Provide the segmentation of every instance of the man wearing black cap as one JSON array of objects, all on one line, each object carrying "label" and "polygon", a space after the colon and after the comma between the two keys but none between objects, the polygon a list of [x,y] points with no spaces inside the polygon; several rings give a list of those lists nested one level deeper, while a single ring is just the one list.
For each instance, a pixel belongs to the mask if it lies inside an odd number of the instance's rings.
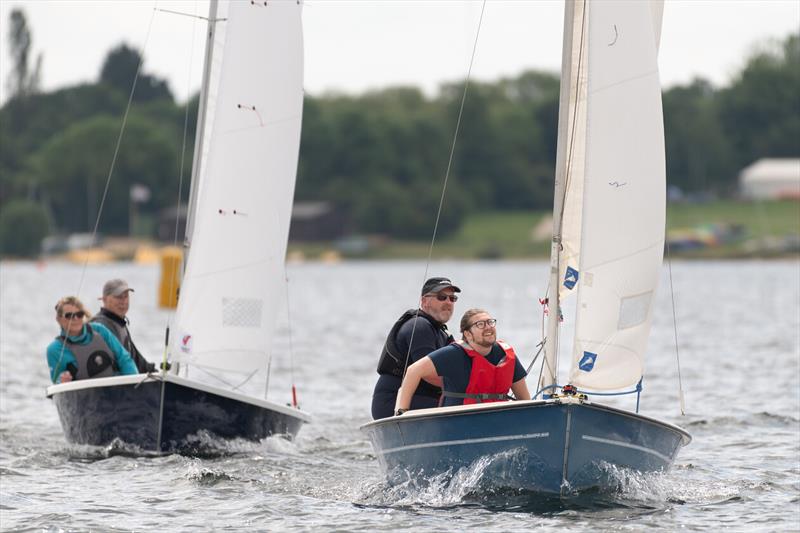
[{"label": "man wearing black cap", "polygon": [[103,308],[90,320],[105,326],[115,335],[122,345],[130,354],[139,372],[144,373],[155,371],[155,365],[146,361],[133,342],[128,327],[128,320],[126,316],[130,304],[129,293],[134,291],[123,279],[112,279],[105,283],[102,296]]},{"label": "man wearing black cap", "polygon": [[[446,322],[451,318],[458,296],[454,294],[462,291],[447,278],[435,277],[427,280],[422,288],[419,308],[406,311],[396,322],[389,333],[380,356],[378,367],[379,378],[374,389],[372,405],[373,420],[393,416],[395,403],[405,370],[410,365],[437,349],[449,344],[454,339],[447,330]],[[437,383],[421,381],[411,400],[410,409],[438,407],[441,391],[441,380]]]}]

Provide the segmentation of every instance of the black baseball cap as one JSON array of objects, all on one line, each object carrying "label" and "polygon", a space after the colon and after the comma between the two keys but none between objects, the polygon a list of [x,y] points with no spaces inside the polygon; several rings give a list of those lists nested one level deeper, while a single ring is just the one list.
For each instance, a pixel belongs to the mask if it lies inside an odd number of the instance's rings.
[{"label": "black baseball cap", "polygon": [[460,288],[452,284],[451,280],[449,278],[441,277],[434,277],[427,280],[423,285],[421,295],[432,293],[436,293],[447,288],[452,288],[456,292],[461,292]]}]

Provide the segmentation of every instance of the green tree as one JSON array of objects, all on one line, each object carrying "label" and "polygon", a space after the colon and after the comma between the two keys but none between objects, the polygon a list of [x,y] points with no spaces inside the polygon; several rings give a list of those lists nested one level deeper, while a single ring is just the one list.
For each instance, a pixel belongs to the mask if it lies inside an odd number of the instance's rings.
[{"label": "green tree", "polygon": [[741,168],[762,157],[800,157],[800,66],[800,32],[789,36],[781,42],[775,41],[765,45],[764,50],[753,55],[730,87],[720,92],[720,118],[726,134],[730,138],[737,168]]},{"label": "green tree", "polygon": [[717,93],[708,81],[696,79],[690,85],[675,87],[665,92],[663,96],[664,121],[668,184],[680,187],[685,192],[699,192],[710,191],[729,192],[736,183],[730,179],[736,172],[737,168],[732,156],[731,145],[727,134],[723,131],[718,116],[718,102]]},{"label": "green tree", "polygon": [[41,93],[11,100],[0,110],[0,205],[14,196],[30,197],[36,194],[37,183],[24,173],[26,161],[52,138],[69,126],[97,114],[106,114],[122,116],[125,108],[123,97],[115,91],[101,85],[81,85],[45,94]]},{"label": "green tree", "polygon": [[42,59],[42,55],[40,53],[33,68],[28,64],[32,45],[32,35],[27,23],[24,13],[21,9],[13,9],[10,14],[9,19],[10,30],[9,35],[9,50],[13,65],[11,76],[8,82],[8,86],[12,98],[17,97],[23,97],[38,91]]},{"label": "green tree", "polygon": [[174,100],[173,96],[166,81],[145,73],[143,69],[144,59],[139,52],[123,43],[110,51],[103,64],[100,75],[100,82],[116,89],[127,96],[130,92],[135,79],[136,83],[133,101],[144,102],[161,99]]},{"label": "green tree", "polygon": [[[41,184],[42,196],[49,206],[62,231],[88,231],[93,228],[110,170],[120,125],[118,118],[100,115],[74,124],[55,137],[31,158],[28,178]],[[179,149],[178,136],[149,119],[133,113],[129,119],[109,184],[109,188],[103,209],[100,231],[112,234],[126,234],[129,230],[130,187],[135,184],[146,185],[152,193],[151,201],[141,207],[141,213],[155,214],[160,208],[175,205],[177,194],[177,165]]]},{"label": "green tree", "polygon": [[4,255],[20,257],[32,257],[38,255],[42,239],[48,234],[49,226],[49,220],[45,209],[39,204],[25,200],[13,200],[0,209],[0,255]]}]

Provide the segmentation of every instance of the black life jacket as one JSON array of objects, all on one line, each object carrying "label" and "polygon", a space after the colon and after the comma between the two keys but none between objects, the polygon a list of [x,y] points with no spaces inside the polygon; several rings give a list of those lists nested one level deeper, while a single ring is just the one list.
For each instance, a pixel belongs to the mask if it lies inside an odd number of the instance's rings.
[{"label": "black life jacket", "polygon": [[120,317],[103,307],[100,312],[93,317],[89,322],[99,323],[105,326],[115,335],[122,345],[129,353],[140,373],[146,373],[152,370],[151,366],[140,352],[133,342],[127,324],[127,318]]},{"label": "black life jacket", "polygon": [[75,380],[114,376],[118,367],[113,351],[103,337],[87,323],[86,328],[91,330],[91,341],[86,344],[75,343],[65,336],[59,336],[55,339],[66,344],[75,357],[77,364],[77,370],[73,378]]},{"label": "black life jacket", "polygon": [[[400,329],[406,322],[416,317],[420,317],[426,320],[432,325],[434,329],[441,330],[447,338],[446,343],[452,342],[453,338],[449,333],[445,324],[441,324],[436,321],[426,313],[417,309],[409,309],[402,314],[392,327],[387,337],[380,355],[377,371],[380,374],[391,375],[402,378],[406,368],[406,360],[407,354],[402,352],[397,345],[397,336]],[[440,391],[439,387],[434,387],[424,382],[420,382],[421,386],[427,385],[432,389]]]},{"label": "black life jacket", "polygon": [[101,312],[95,315],[90,321],[91,322],[99,323],[103,325],[113,333],[124,347],[130,352],[130,335],[127,327],[115,320],[111,317],[104,314]]}]

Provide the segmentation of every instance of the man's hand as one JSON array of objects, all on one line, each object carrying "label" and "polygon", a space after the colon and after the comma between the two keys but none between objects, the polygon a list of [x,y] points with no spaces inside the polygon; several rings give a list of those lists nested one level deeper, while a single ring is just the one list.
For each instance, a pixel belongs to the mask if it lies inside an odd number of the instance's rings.
[{"label": "man's hand", "polygon": [[59,382],[62,383],[67,383],[72,381],[73,379],[72,374],[68,371],[63,371],[59,377]]}]

